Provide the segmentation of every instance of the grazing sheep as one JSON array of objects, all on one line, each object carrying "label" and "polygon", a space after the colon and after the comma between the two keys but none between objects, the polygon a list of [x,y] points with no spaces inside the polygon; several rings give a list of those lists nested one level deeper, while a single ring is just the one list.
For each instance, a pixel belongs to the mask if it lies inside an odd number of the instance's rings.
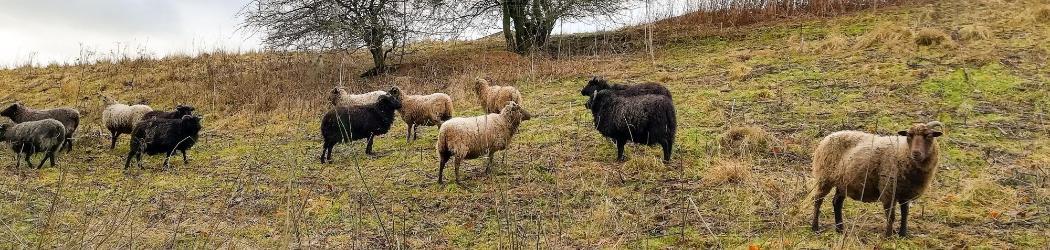
[{"label": "grazing sheep", "polygon": [[449,159],[454,156],[455,180],[459,182],[459,167],[463,160],[475,159],[486,153],[489,161],[484,172],[489,173],[489,166],[492,165],[493,155],[496,151],[502,150],[508,147],[512,138],[517,132],[519,126],[522,121],[531,119],[531,115],[523,108],[514,102],[510,102],[499,112],[480,116],[455,118],[445,122],[440,126],[436,149],[440,157],[440,162],[438,176],[438,182],[443,184],[443,171]]},{"label": "grazing sheep", "polygon": [[833,202],[836,230],[843,231],[842,208],[846,197],[864,202],[882,201],[886,222],[885,234],[889,236],[893,233],[894,205],[899,203],[901,212],[900,236],[905,236],[909,202],[923,193],[930,184],[937,167],[939,151],[934,139],[943,133],[935,129],[943,125],[939,122],[935,121],[928,123],[916,123],[909,130],[897,132],[901,136],[880,136],[857,131],[842,131],[833,133],[822,139],[813,154],[812,170],[816,183],[810,197],[814,198],[814,214],[811,227],[815,231],[819,229],[818,225],[819,210],[825,196],[834,188],[835,192]]},{"label": "grazing sheep", "polygon": [[202,127],[201,122],[203,118],[192,115],[186,115],[179,119],[155,118],[143,121],[137,124],[133,131],[128,154],[125,166],[125,171],[129,167],[133,157],[137,159],[138,165],[142,169],[141,158],[142,152],[149,155],[166,154],[162,167],[169,167],[169,158],[177,151],[181,151],[184,160],[184,164],[188,164],[188,159],[186,153],[197,141]]},{"label": "grazing sheep", "polygon": [[352,95],[344,88],[340,87],[336,87],[331,90],[329,99],[333,106],[343,106],[366,105],[370,105],[376,103],[381,96],[389,94],[396,99],[400,100],[401,96],[401,90],[396,85],[387,91],[375,91],[362,94]]},{"label": "grazing sheep", "polygon": [[154,110],[146,105],[130,105],[122,104],[105,95],[101,95],[102,100],[106,106],[102,114],[103,123],[111,134],[111,149],[115,148],[116,142],[121,134],[132,134],[134,126],[140,122],[146,114]]},{"label": "grazing sheep", "polygon": [[[28,166],[32,167],[30,160],[31,156],[38,152],[44,152],[45,156],[37,167],[37,169],[41,168],[45,161],[49,159],[53,168],[55,165],[55,153],[65,141],[65,128],[63,124],[57,120],[48,118],[43,120],[23,122],[14,125],[4,124],[0,124],[0,141],[5,141],[10,143],[14,152],[18,155],[25,155],[24,159]],[[20,162],[16,158],[16,168],[20,167]]]},{"label": "grazing sheep", "polygon": [[509,86],[499,86],[491,85],[489,80],[482,78],[476,78],[475,91],[480,101],[480,103],[486,113],[498,113],[510,101],[520,104],[522,103],[522,98],[520,92],[515,87]]},{"label": "grazing sheep", "polygon": [[657,83],[645,83],[633,85],[613,84],[609,84],[603,77],[593,77],[581,91],[581,95],[588,96],[592,94],[596,91],[604,90],[608,89],[617,91],[618,94],[623,95],[630,96],[651,94],[667,96],[668,98],[672,97],[669,90],[665,87]]},{"label": "grazing sheep", "polygon": [[367,105],[335,106],[323,116],[321,123],[321,133],[324,140],[322,153],[320,158],[322,163],[331,163],[332,148],[339,143],[367,138],[366,154],[373,155],[372,147],[374,136],[387,133],[392,125],[395,118],[395,111],[401,107],[400,100],[390,94],[386,94],[379,97],[375,103]]},{"label": "grazing sheep", "polygon": [[400,110],[401,117],[409,127],[406,138],[407,142],[418,138],[418,126],[428,126],[439,125],[443,122],[451,118],[453,111],[453,105],[452,100],[447,94],[441,93],[435,93],[428,95],[408,95],[403,98],[402,102],[402,106]]},{"label": "grazing sheep", "polygon": [[156,118],[165,119],[180,119],[187,115],[192,115],[195,110],[193,106],[181,104],[178,104],[173,111],[169,112],[163,111],[152,111],[145,113],[141,120],[147,120]]},{"label": "grazing sheep", "polygon": [[55,119],[63,124],[65,133],[65,147],[67,152],[72,151],[73,136],[79,125],[80,118],[80,114],[77,110],[70,108],[60,108],[41,110],[35,110],[30,108],[19,102],[17,102],[0,112],[0,116],[9,117],[15,124],[19,123],[49,119]]},{"label": "grazing sheep", "polygon": [[614,90],[601,90],[593,93],[587,103],[587,107],[591,110],[596,129],[604,136],[614,140],[617,146],[617,160],[625,161],[624,148],[628,141],[646,145],[658,144],[662,146],[663,152],[663,162],[668,163],[671,159],[671,154],[676,132],[676,110],[670,97],[663,95],[648,94],[644,95],[628,96],[620,95]]}]

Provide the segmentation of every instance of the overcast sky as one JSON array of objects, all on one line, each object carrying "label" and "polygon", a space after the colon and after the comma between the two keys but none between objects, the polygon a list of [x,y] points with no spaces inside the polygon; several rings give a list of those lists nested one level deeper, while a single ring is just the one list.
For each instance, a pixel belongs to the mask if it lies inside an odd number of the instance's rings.
[{"label": "overcast sky", "polygon": [[[31,59],[38,64],[46,64],[50,62],[72,62],[80,57],[81,51],[92,51],[98,53],[92,58],[108,57],[113,54],[135,56],[143,53],[155,57],[161,57],[172,54],[191,54],[219,49],[239,51],[261,48],[259,36],[237,30],[242,19],[236,15],[249,0],[0,0],[0,68],[22,65]],[[644,20],[644,10],[634,10],[620,16],[614,21],[605,20],[600,24],[593,20],[581,23],[568,23],[559,27],[555,32],[585,32],[615,28],[623,24],[636,23]],[[653,0],[663,3],[661,9],[673,9],[677,7],[666,4],[677,0]]]}]

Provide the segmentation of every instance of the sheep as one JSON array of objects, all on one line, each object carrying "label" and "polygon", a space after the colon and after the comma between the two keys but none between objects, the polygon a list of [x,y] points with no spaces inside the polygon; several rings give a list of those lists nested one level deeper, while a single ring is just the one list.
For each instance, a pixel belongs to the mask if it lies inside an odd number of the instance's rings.
[{"label": "sheep", "polygon": [[520,104],[522,103],[522,98],[520,92],[515,87],[509,86],[499,86],[491,85],[489,80],[482,78],[477,78],[474,90],[478,97],[482,106],[486,113],[498,113],[510,101]]},{"label": "sheep", "polygon": [[26,106],[20,102],[16,102],[0,112],[0,116],[9,117],[15,124],[20,123],[47,119],[49,118],[57,120],[63,124],[65,133],[65,140],[64,144],[67,152],[72,151],[73,136],[79,125],[80,119],[80,113],[76,109],[68,108],[58,108],[42,110],[35,110]]},{"label": "sheep", "polygon": [[333,106],[338,107],[360,105],[370,105],[375,103],[382,96],[388,94],[396,99],[400,100],[401,96],[401,90],[397,86],[393,86],[387,91],[375,91],[362,94],[352,95],[345,88],[339,87],[333,88],[330,93],[329,100]]},{"label": "sheep", "polygon": [[834,187],[835,191],[833,203],[836,231],[843,232],[842,209],[846,197],[864,202],[881,201],[886,219],[885,235],[889,236],[893,233],[894,205],[899,203],[901,212],[900,236],[906,236],[907,221],[909,202],[923,193],[929,186],[937,168],[939,150],[933,138],[940,137],[943,133],[935,129],[942,126],[941,122],[934,121],[927,123],[916,123],[909,130],[897,132],[899,136],[882,136],[856,131],[843,131],[832,133],[821,140],[813,154],[812,169],[815,185],[810,195],[814,198],[812,229],[817,232],[818,226],[819,209],[825,197]]},{"label": "sheep", "polygon": [[144,114],[142,120],[148,120],[157,118],[164,119],[180,119],[187,115],[193,115],[194,107],[190,105],[178,104],[173,111],[169,112],[163,111],[150,111]]},{"label": "sheep", "polygon": [[610,84],[602,77],[593,77],[581,91],[581,96],[588,96],[592,94],[596,91],[604,90],[608,89],[617,91],[618,94],[623,95],[630,96],[651,94],[667,96],[668,98],[672,98],[670,91],[665,87],[657,83],[645,83],[633,85],[615,84]]},{"label": "sheep", "polygon": [[105,126],[111,134],[111,145],[110,149],[114,149],[117,141],[121,134],[132,134],[135,125],[143,119],[148,112],[154,112],[152,108],[146,105],[139,104],[135,105],[128,105],[120,103],[105,95],[101,95],[102,100],[106,107],[102,113],[102,119]]},{"label": "sheep", "polygon": [[489,158],[484,172],[488,173],[493,160],[493,153],[505,149],[511,142],[512,137],[517,133],[520,123],[531,118],[531,114],[515,102],[511,101],[498,113],[492,113],[480,116],[453,118],[441,124],[435,148],[440,157],[438,177],[438,183],[443,184],[443,171],[450,158],[454,157],[455,177],[456,182],[459,183],[459,167],[463,160],[475,159],[486,153]]},{"label": "sheep", "polygon": [[320,159],[322,163],[331,163],[332,148],[339,143],[367,138],[366,154],[374,155],[372,149],[374,137],[388,132],[394,121],[395,111],[401,107],[400,100],[390,94],[380,96],[375,103],[368,105],[335,106],[323,116],[321,123],[321,132],[323,139],[323,149]]},{"label": "sheep", "polygon": [[441,93],[435,93],[428,95],[407,95],[402,100],[402,105],[399,111],[402,119],[408,126],[406,141],[411,141],[418,138],[418,126],[426,126],[439,125],[443,122],[450,119],[454,110],[452,100],[447,94]]},{"label": "sheep", "polygon": [[[38,152],[46,153],[44,157],[36,168],[40,169],[46,160],[50,159],[51,166],[55,167],[55,154],[66,140],[65,126],[57,120],[49,118],[44,120],[29,121],[12,125],[6,124],[0,124],[0,141],[5,141],[10,143],[14,152],[18,155],[25,155],[24,159],[28,166],[32,167],[30,160],[31,156]],[[20,161],[16,159],[16,168],[20,167]]]},{"label": "sheep", "polygon": [[186,152],[189,149],[197,142],[202,125],[201,123],[203,118],[193,115],[186,115],[179,119],[155,118],[139,122],[135,127],[133,131],[128,154],[124,170],[127,171],[133,158],[136,158],[139,168],[142,168],[141,154],[145,153],[149,155],[166,154],[164,162],[162,166],[166,168],[169,167],[169,158],[177,151],[181,151],[184,160],[184,164],[188,164],[188,160]]},{"label": "sheep", "polygon": [[608,89],[593,92],[586,105],[591,110],[594,121],[595,127],[602,135],[615,141],[617,148],[617,160],[625,161],[624,148],[628,141],[646,145],[658,144],[662,146],[663,152],[663,161],[668,164],[671,160],[671,153],[676,133],[676,111],[670,96],[651,94],[628,96],[621,95],[615,90]]}]

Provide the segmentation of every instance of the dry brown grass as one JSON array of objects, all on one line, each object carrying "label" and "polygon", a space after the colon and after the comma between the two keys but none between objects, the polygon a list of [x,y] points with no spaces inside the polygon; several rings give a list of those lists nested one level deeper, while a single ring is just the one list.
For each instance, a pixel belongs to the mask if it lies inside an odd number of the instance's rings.
[{"label": "dry brown grass", "polygon": [[1046,23],[1046,22],[1050,22],[1050,4],[1042,4],[1044,5],[1037,6],[1033,11],[1033,15],[1036,21]]},{"label": "dry brown grass", "polygon": [[966,41],[970,41],[983,40],[991,38],[992,34],[991,30],[987,27],[982,25],[965,25],[959,28],[958,32],[960,40]]},{"label": "dry brown grass", "polygon": [[812,51],[819,52],[823,53],[836,52],[849,47],[849,39],[845,36],[841,34],[837,33],[831,33],[825,36],[824,40],[818,42],[809,50]]},{"label": "dry brown grass", "polygon": [[734,81],[743,80],[751,73],[753,69],[749,66],[743,63],[734,63],[730,68],[728,73],[729,75],[729,79]]},{"label": "dry brown grass", "polygon": [[951,46],[952,40],[948,34],[939,29],[933,28],[923,28],[915,33],[914,39],[916,44],[922,46]]},{"label": "dry brown grass", "polygon": [[776,139],[760,127],[754,126],[743,126],[739,127],[732,127],[724,133],[719,136],[718,140],[719,146],[728,152],[734,155],[759,154],[763,155],[771,153],[772,147],[777,144]]},{"label": "dry brown grass", "polygon": [[751,175],[751,167],[735,160],[718,160],[714,165],[704,172],[702,179],[705,185],[712,186],[716,186],[728,184],[739,184],[743,183],[749,179]]},{"label": "dry brown grass", "polygon": [[874,29],[863,35],[857,38],[854,48],[861,49],[865,49],[877,47],[899,47],[910,43],[912,39],[913,35],[912,31],[908,29],[904,26],[898,23],[879,23]]}]

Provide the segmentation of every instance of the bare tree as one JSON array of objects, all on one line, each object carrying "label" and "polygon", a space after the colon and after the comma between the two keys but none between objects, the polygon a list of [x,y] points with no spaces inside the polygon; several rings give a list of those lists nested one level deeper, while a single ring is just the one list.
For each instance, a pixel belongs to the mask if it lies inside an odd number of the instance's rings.
[{"label": "bare tree", "polygon": [[395,50],[404,46],[416,36],[432,36],[443,32],[456,33],[456,26],[449,20],[454,20],[456,8],[440,0],[255,0],[243,11],[244,21],[243,26],[250,29],[255,29],[265,34],[264,42],[270,49],[311,50],[327,50],[352,51],[363,48],[367,49],[371,55],[374,67],[361,76],[367,76],[383,74],[389,69],[387,58]]},{"label": "bare tree", "polygon": [[557,22],[567,20],[576,20],[588,17],[613,14],[624,8],[628,0],[476,0],[471,11],[479,16],[488,13],[494,13],[500,17],[504,36],[508,49],[517,53],[523,54],[535,49],[541,49],[545,47]]}]

